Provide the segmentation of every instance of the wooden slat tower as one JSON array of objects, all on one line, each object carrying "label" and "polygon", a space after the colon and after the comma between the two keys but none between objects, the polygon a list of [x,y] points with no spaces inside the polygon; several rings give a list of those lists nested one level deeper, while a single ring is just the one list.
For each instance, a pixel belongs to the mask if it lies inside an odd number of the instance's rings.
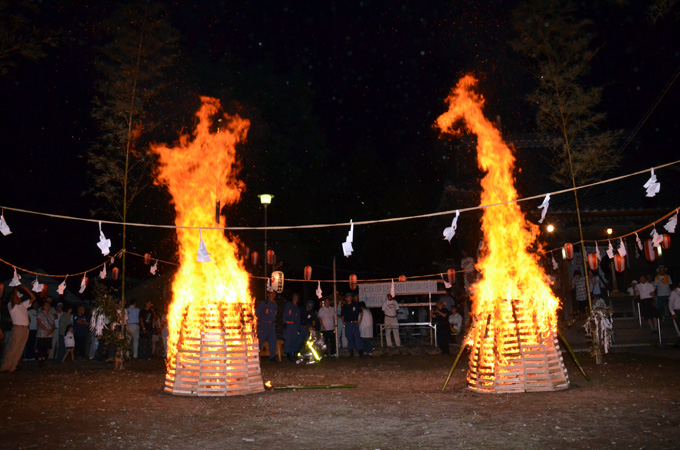
[{"label": "wooden slat tower", "polygon": [[509,393],[553,391],[567,389],[569,385],[569,380],[555,332],[539,332],[539,327],[532,315],[521,311],[517,302],[512,302],[512,317],[510,321],[494,321],[490,314],[471,334],[473,343],[470,355],[470,364],[467,377],[468,388],[481,393]]},{"label": "wooden slat tower", "polygon": [[[174,366],[167,371],[165,391],[177,395],[200,396],[230,396],[264,392],[264,387],[260,369],[258,344],[252,325],[245,325],[239,315],[225,315],[225,308],[216,306],[202,313],[203,320],[202,329],[196,336],[190,336],[193,330],[186,330],[185,336],[181,339]],[[225,322],[236,322],[229,325]]]}]

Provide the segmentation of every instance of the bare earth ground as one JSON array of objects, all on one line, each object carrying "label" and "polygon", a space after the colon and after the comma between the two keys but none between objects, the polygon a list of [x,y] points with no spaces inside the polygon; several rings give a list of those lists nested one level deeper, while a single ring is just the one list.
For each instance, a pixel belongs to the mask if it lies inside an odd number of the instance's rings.
[{"label": "bare earth ground", "polygon": [[617,351],[600,366],[584,354],[579,355],[593,381],[588,384],[568,356],[564,355],[572,384],[569,390],[547,393],[492,395],[476,394],[465,389],[466,357],[443,394],[441,388],[455,355],[387,355],[365,359],[327,359],[319,365],[300,366],[290,363],[261,362],[264,380],[271,380],[274,386],[300,385],[357,384],[357,389],[277,390],[242,397],[194,398],[173,396],[164,392],[164,362],[130,362],[124,371],[115,373],[109,365],[87,360],[38,368],[31,361],[13,374],[0,374],[0,448],[182,448],[323,449],[562,448],[680,448],[680,349],[647,347],[630,352]]}]

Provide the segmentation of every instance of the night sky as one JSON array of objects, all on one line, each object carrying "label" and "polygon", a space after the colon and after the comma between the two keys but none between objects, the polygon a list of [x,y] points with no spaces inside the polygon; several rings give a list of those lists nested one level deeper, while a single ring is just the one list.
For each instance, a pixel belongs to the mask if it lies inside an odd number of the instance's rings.
[{"label": "night sky", "polygon": [[[432,123],[446,109],[444,98],[463,73],[475,73],[487,102],[487,117],[500,117],[504,134],[532,133],[535,113],[523,98],[535,86],[519,58],[507,45],[515,36],[509,20],[517,1],[467,2],[366,1],[324,2],[162,2],[167,18],[180,34],[180,55],[172,81],[177,89],[171,116],[158,139],[171,143],[181,130],[190,130],[199,95],[212,95],[252,121],[249,143],[243,151],[241,177],[248,186],[238,207],[224,209],[230,225],[262,226],[264,216],[256,194],[267,192],[276,195],[268,213],[269,225],[296,225],[378,219],[435,212],[445,183],[450,182],[446,149]],[[97,75],[92,66],[98,47],[106,43],[102,28],[113,7],[83,0],[67,6],[42,4],[40,12],[30,18],[37,28],[59,32],[59,43],[37,62],[22,61],[0,80],[3,147],[0,205],[86,218],[96,201],[81,194],[89,188],[88,168],[84,156],[99,133],[91,115]],[[608,114],[607,127],[630,133],[646,114],[680,65],[677,12],[653,25],[644,18],[644,6],[578,2],[579,16],[593,19],[598,50],[587,82],[605,87],[602,110]],[[456,255],[462,245],[442,243],[439,222],[420,220],[355,229],[355,254],[346,260],[339,249],[348,229],[336,228],[316,231],[270,232],[269,240],[290,274],[300,276],[304,264],[320,267],[313,277],[327,277],[333,256],[337,256],[342,278],[354,271],[364,278],[432,273],[432,261]],[[42,268],[51,273],[77,272],[101,262],[96,225],[4,211],[13,235],[0,238],[0,258],[29,269]],[[679,84],[668,90],[625,151],[621,174],[677,159]],[[163,193],[153,188],[143,196],[130,221],[172,224],[172,212]],[[170,233],[131,232],[129,250],[173,260],[175,251]],[[262,252],[262,232],[238,233],[243,242]],[[116,229],[110,225],[108,233],[116,250],[122,244]],[[0,270],[4,280],[12,275],[5,265]],[[538,195],[525,185],[519,192]]]}]

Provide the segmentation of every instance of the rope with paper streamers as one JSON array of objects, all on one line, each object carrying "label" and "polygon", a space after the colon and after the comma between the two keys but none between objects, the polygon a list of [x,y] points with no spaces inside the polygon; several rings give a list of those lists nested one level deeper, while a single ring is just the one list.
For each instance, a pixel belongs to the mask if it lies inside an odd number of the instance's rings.
[{"label": "rope with paper streamers", "polygon": [[[577,245],[592,243],[598,243],[612,241],[632,236],[649,228],[654,227],[662,221],[680,212],[680,205],[667,214],[647,225],[629,233],[617,236],[613,236],[605,239],[597,240],[590,240],[576,241],[571,244]],[[558,252],[562,250],[562,247],[552,249],[546,251],[546,254],[551,254],[554,252]]]},{"label": "rope with paper streamers", "polygon": [[[612,241],[632,236],[651,227],[655,227],[659,223],[675,214],[680,213],[680,205],[670,212],[647,225],[629,233],[599,240],[584,240],[583,244],[592,243],[596,243]],[[70,276],[74,276],[83,275],[101,268],[109,262],[108,260],[94,267],[84,271],[66,274],[45,274],[32,271],[20,267],[5,260],[0,257],[0,262],[24,273],[54,278],[66,278]],[[311,279],[309,280],[289,278],[285,280],[291,282],[316,283],[321,282],[326,283],[330,283],[339,281],[344,282],[344,280],[337,280]],[[434,273],[424,275],[408,276],[409,279],[427,279],[438,278],[446,274],[440,273]],[[388,282],[399,277],[364,279],[360,280],[361,283],[374,282]],[[124,253],[144,259],[144,255],[121,249],[113,257],[118,258]],[[165,264],[179,266],[177,262],[151,258],[158,262]],[[561,251],[563,247],[560,247],[544,251],[546,255]],[[250,279],[264,280],[268,278],[259,276],[249,275]],[[455,270],[455,273],[465,273],[473,270]],[[583,241],[576,241],[571,244],[578,245]]]},{"label": "rope with paper streamers", "polygon": [[[16,265],[4,260],[5,259],[0,258],[0,263],[3,263],[11,267],[16,270],[33,275],[54,278],[65,278],[75,276],[84,275],[90,272],[96,271],[104,266],[109,263],[110,257],[107,257],[107,261],[89,269],[83,271],[65,274],[49,274],[41,273],[29,270]],[[125,250],[121,249],[114,255],[111,258],[117,258],[121,256]]]},{"label": "rope with paper streamers", "polygon": [[0,206],[0,209],[17,212],[67,220],[139,227],[152,228],[179,229],[220,230],[240,231],[259,230],[279,230],[310,229],[340,227],[351,225],[365,225],[395,222],[451,215],[457,211],[461,213],[510,204],[545,198],[546,195],[554,196],[613,182],[665,168],[680,163],[680,159],[647,169],[579,186],[575,188],[568,188],[548,193],[519,198],[509,201],[445,211],[417,215],[352,222],[347,222],[327,224],[317,224],[290,226],[244,227],[187,226],[176,225],[149,224],[130,222],[121,222],[77,217],[47,213],[5,206]]}]

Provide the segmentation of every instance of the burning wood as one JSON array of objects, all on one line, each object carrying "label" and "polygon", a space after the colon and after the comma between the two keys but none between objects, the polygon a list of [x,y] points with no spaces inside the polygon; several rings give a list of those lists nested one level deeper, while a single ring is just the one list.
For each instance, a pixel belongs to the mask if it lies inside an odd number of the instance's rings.
[{"label": "burning wood", "polygon": [[513,202],[518,196],[514,186],[514,157],[510,148],[503,142],[500,133],[482,113],[483,98],[472,91],[477,82],[472,76],[464,76],[447,99],[449,110],[438,118],[437,123],[442,131],[454,134],[460,133],[458,125],[464,122],[464,129],[477,135],[478,165],[486,174],[482,180],[481,205],[500,204],[485,208],[482,220],[485,249],[476,266],[481,275],[481,280],[472,287],[473,299],[472,313],[473,325],[466,338],[466,344],[471,345],[468,387],[474,391],[499,393],[567,389],[569,381],[556,338],[557,326],[556,313],[560,303],[550,288],[549,279],[539,264],[537,255],[528,251],[536,242],[539,227],[526,221],[517,203]]},{"label": "burning wood", "polygon": [[[264,391],[260,368],[252,301],[248,287],[248,275],[240,261],[236,244],[229,241],[221,230],[204,230],[177,228],[180,266],[172,285],[173,299],[168,312],[169,337],[167,360],[166,391],[182,395],[237,395]],[[212,130],[212,118],[220,113],[219,100],[203,97],[203,103],[197,114],[198,124],[192,136],[181,136],[176,146],[172,148],[161,145],[153,146],[152,150],[159,156],[158,182],[167,186],[175,205],[177,226],[213,227],[215,218],[215,204],[227,205],[238,200],[243,185],[235,177],[235,145],[244,139],[249,125],[247,120],[222,114],[223,129]],[[220,216],[220,226],[225,226],[226,220]],[[199,243],[201,251],[197,258]]]}]

